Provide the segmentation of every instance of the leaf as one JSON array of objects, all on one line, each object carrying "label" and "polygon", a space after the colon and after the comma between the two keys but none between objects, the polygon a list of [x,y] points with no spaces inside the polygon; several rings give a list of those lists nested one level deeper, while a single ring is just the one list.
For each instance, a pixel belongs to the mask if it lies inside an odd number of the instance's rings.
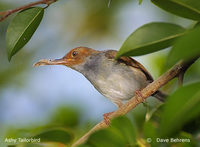
[{"label": "leaf", "polygon": [[87,146],[96,147],[121,147],[125,146],[125,142],[122,136],[122,134],[117,133],[119,132],[114,132],[113,130],[109,129],[104,129],[100,130],[96,132],[95,132],[90,136],[88,140],[84,146],[89,145]]},{"label": "leaf", "polygon": [[136,145],[136,131],[131,122],[127,117],[123,116],[122,118],[122,116],[117,118],[113,120],[112,119],[111,125],[111,129],[115,129],[116,130],[121,134],[123,134],[124,140],[126,140],[127,144],[130,144],[128,145],[132,146]]},{"label": "leaf", "polygon": [[138,130],[142,130],[143,129],[143,125],[145,121],[146,109],[147,108],[142,105],[138,105],[137,107],[133,109],[134,110],[130,112],[133,119],[133,123],[134,127]]},{"label": "leaf", "polygon": [[109,128],[104,129],[97,131],[91,135],[85,144],[79,146],[82,147],[104,147],[118,147],[131,146],[135,146],[137,142],[136,139],[136,131],[133,125],[129,119],[127,117],[123,116],[122,118],[122,116],[112,120],[112,121]]},{"label": "leaf", "polygon": [[30,39],[36,30],[40,23],[43,17],[44,11],[44,9],[39,7],[33,7],[35,8],[30,8],[20,12],[16,15],[9,25],[7,30],[6,37],[6,46],[8,54],[8,60],[10,61],[13,55],[15,55]]},{"label": "leaf", "polygon": [[[15,146],[18,147],[66,147],[64,144],[52,142],[47,142],[49,143],[21,143]],[[16,147],[14,146],[8,146],[11,147]]]},{"label": "leaf", "polygon": [[199,27],[200,26],[200,22],[197,22],[194,26],[194,28]]},{"label": "leaf", "polygon": [[144,127],[144,134],[146,138],[147,143],[151,144],[151,146],[158,146],[158,142],[156,140],[157,136],[158,138],[157,134],[156,129],[152,121],[147,121],[149,122],[145,122]]},{"label": "leaf", "polygon": [[93,147],[91,145],[83,144],[79,145],[76,147]]},{"label": "leaf", "polygon": [[161,118],[160,131],[159,131],[161,136],[164,137],[169,137],[180,130],[184,124],[198,116],[199,116],[200,112],[200,82],[192,84],[182,87],[179,89],[169,97],[168,98],[166,103],[164,107],[163,113],[160,114]]},{"label": "leaf", "polygon": [[78,112],[72,108],[64,106],[60,106],[52,115],[51,118],[51,122],[49,122],[53,125],[61,126],[66,127],[74,127],[78,125],[79,121],[79,119],[80,117]]},{"label": "leaf", "polygon": [[170,52],[166,61],[167,61],[166,65],[165,67],[167,68],[175,64],[177,61],[182,60],[187,60],[191,58],[195,57],[199,55],[200,57],[200,40],[199,42],[200,34],[200,27],[196,27],[196,28],[186,34],[177,40],[177,41],[174,45]]},{"label": "leaf", "polygon": [[73,137],[70,132],[65,129],[50,129],[52,130],[47,130],[33,137],[37,139],[38,138],[40,138],[40,141],[43,142],[57,142],[65,144],[70,142],[71,140],[72,142]]},{"label": "leaf", "polygon": [[154,22],[152,23],[146,24],[139,28],[130,35],[123,44],[118,53],[116,57],[118,58],[121,56],[135,56],[142,55],[158,51],[159,50],[163,49],[172,45],[173,41],[178,37],[184,34],[185,30],[184,28],[175,24],[158,22]]},{"label": "leaf", "polygon": [[[43,147],[43,145],[34,143],[21,143],[15,146],[11,146],[12,147]],[[46,145],[45,147],[47,147]],[[10,147],[10,146],[9,146],[9,147]]]},{"label": "leaf", "polygon": [[151,0],[154,4],[163,9],[176,15],[186,18],[196,20],[200,20],[200,1],[198,0]]}]

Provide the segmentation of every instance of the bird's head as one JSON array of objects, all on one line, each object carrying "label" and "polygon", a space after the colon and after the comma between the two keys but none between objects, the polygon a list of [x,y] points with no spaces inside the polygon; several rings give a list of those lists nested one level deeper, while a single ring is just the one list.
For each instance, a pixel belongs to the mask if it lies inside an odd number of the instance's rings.
[{"label": "bird's head", "polygon": [[100,52],[93,49],[85,47],[78,47],[76,48],[75,48],[68,52],[64,57],[60,59],[50,60],[43,59],[33,65],[35,66],[52,65],[65,65],[65,66],[73,68],[73,66],[75,66],[81,64],[85,62],[87,57],[94,53],[96,53]]}]

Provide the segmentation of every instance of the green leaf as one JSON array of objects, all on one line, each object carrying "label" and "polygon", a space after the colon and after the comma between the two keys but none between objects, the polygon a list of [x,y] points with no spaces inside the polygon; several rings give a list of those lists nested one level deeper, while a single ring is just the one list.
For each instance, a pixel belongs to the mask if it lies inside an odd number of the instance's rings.
[{"label": "green leaf", "polygon": [[143,0],[139,0],[139,6],[141,4]]},{"label": "green leaf", "polygon": [[[34,143],[21,143],[15,146],[8,146],[11,147],[45,147],[43,145]],[[46,145],[46,147],[47,147],[47,146]]]},{"label": "green leaf", "polygon": [[121,56],[135,56],[142,55],[158,51],[159,50],[163,49],[172,45],[173,41],[178,37],[184,34],[185,30],[184,28],[175,24],[158,22],[154,22],[152,23],[146,24],[139,28],[130,35],[123,44],[118,53],[116,57],[118,58]]},{"label": "green leaf", "polygon": [[49,143],[45,142],[47,143],[21,143],[15,146],[7,146],[10,147],[66,147],[64,144],[52,142],[47,142]]},{"label": "green leaf", "polygon": [[143,125],[145,121],[145,117],[146,113],[147,112],[146,107],[143,106],[143,105],[139,105],[130,112],[133,119],[133,124],[136,129],[141,131],[143,129]]},{"label": "green leaf", "polygon": [[200,55],[200,40],[199,42],[200,34],[200,27],[197,27],[180,38],[177,41],[174,45],[169,54],[167,59],[166,68],[167,68],[175,64],[177,61],[182,60],[187,60],[189,59],[197,56]]},{"label": "green leaf", "polygon": [[52,130],[47,130],[33,137],[37,139],[38,138],[40,138],[40,141],[43,142],[57,142],[65,144],[70,143],[68,142],[72,141],[73,137],[71,133],[65,129],[50,129]]},{"label": "green leaf", "polygon": [[194,26],[194,28],[199,27],[200,27],[200,22],[197,22]]},{"label": "green leaf", "polygon": [[82,147],[118,147],[131,146],[135,146],[137,142],[136,139],[136,131],[133,125],[129,119],[127,117],[123,116],[124,117],[120,117],[113,119],[111,123],[109,128],[103,129],[96,132],[91,135],[85,144],[79,146]]},{"label": "green leaf", "polygon": [[161,136],[164,137],[169,137],[180,130],[185,123],[192,120],[200,114],[200,82],[192,84],[182,87],[179,89],[169,97],[168,98],[166,103],[164,107],[163,113],[161,115],[161,120],[160,131],[159,131]]},{"label": "green leaf", "polygon": [[123,147],[125,146],[125,142],[122,136],[124,134],[121,134],[108,128],[109,129],[106,129],[100,130],[94,133],[90,136],[88,140],[84,146],[87,145],[94,147]]},{"label": "green leaf", "polygon": [[76,147],[93,147],[91,145],[83,144],[79,145]]},{"label": "green leaf", "polygon": [[77,126],[79,122],[79,117],[80,119],[79,113],[73,108],[68,107],[64,106],[60,106],[52,115],[51,117],[51,121],[50,124],[57,126],[69,127],[69,128]]},{"label": "green leaf", "polygon": [[131,122],[127,117],[123,116],[122,118],[122,116],[117,118],[113,120],[112,119],[111,125],[111,129],[114,129],[118,131],[120,133],[118,134],[123,134],[124,140],[126,140],[127,144],[131,146],[132,146],[136,145],[137,141],[136,140],[136,131]]},{"label": "green leaf", "polygon": [[151,0],[154,4],[163,9],[176,15],[186,18],[196,20],[200,20],[200,1],[198,0]]},{"label": "green leaf", "polygon": [[149,122],[145,122],[144,127],[144,134],[146,138],[147,143],[151,144],[151,146],[158,146],[158,142],[156,140],[157,136],[158,138],[157,134],[156,129],[152,121],[147,121]]},{"label": "green leaf", "polygon": [[40,23],[43,17],[44,11],[44,9],[39,7],[33,7],[35,8],[30,8],[20,12],[16,15],[9,25],[7,30],[6,37],[6,46],[8,54],[8,57],[9,61],[11,60],[12,56],[16,54],[30,39],[36,30]]}]

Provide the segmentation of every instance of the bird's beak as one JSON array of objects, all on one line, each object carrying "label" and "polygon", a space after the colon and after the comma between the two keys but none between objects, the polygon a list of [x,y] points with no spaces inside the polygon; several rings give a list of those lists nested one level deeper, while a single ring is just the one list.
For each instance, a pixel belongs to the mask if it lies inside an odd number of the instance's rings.
[{"label": "bird's beak", "polygon": [[43,59],[33,65],[35,67],[47,65],[67,65],[68,63],[68,61],[66,59],[63,58],[59,59],[51,60]]}]

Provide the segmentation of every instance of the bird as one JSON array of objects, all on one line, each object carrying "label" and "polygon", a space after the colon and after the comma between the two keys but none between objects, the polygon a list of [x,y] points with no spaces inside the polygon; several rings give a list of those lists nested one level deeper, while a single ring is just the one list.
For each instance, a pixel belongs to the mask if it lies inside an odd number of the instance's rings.
[{"label": "bird", "polygon": [[[68,52],[65,56],[59,59],[51,60],[43,59],[34,64],[35,67],[39,66],[48,65],[63,65],[75,70],[79,72],[85,76],[96,89],[98,91],[112,102],[119,108],[123,105],[123,102],[128,100],[132,98],[133,96],[137,95],[142,96],[140,91],[153,81],[153,78],[150,73],[146,70],[144,66],[134,59],[130,57],[124,56],[117,59],[115,58],[118,51],[114,50],[110,50],[100,51],[90,48],[86,47],[76,47]],[[152,96],[163,102],[165,100],[166,94],[158,90]],[[104,113],[103,116],[105,122],[109,123],[109,115],[114,112]]]}]

